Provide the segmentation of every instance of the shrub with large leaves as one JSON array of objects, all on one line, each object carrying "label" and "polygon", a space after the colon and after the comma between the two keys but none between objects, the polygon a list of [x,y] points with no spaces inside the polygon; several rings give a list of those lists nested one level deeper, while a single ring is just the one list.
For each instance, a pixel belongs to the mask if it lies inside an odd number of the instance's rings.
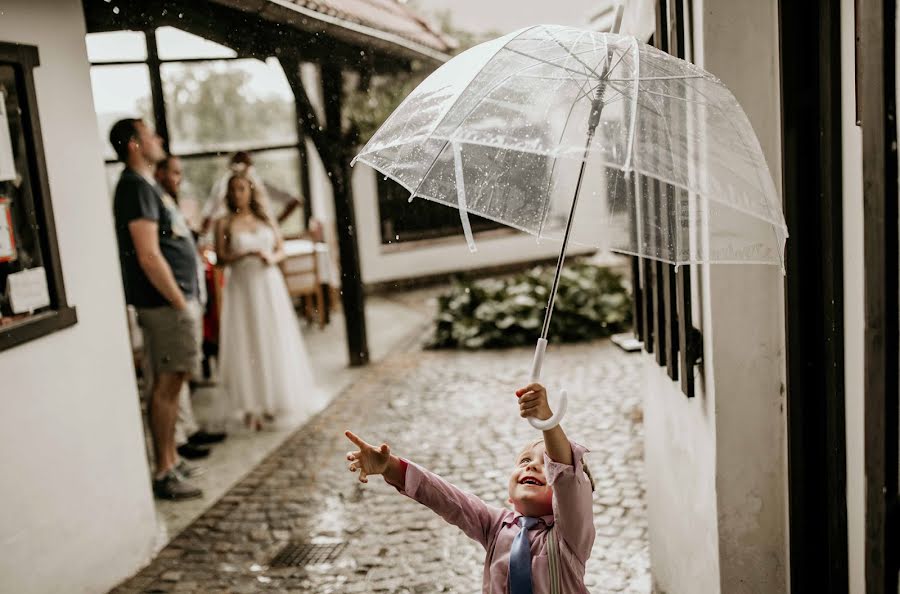
[{"label": "shrub with large leaves", "polygon": [[[508,278],[473,281],[457,280],[448,292],[438,297],[438,310],[434,334],[429,346],[433,348],[457,348],[474,349],[532,345],[539,336],[555,268],[538,267]],[[620,275],[610,270],[585,263],[576,263],[565,267],[562,272],[550,327],[549,339],[553,343],[582,341],[611,335],[629,327],[631,322],[631,297]]]}]

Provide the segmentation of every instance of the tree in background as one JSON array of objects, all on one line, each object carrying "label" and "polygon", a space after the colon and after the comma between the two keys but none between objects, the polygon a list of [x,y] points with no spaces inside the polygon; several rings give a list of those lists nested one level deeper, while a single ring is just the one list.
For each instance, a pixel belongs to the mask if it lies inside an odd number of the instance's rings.
[{"label": "tree in background", "polygon": [[[407,95],[432,72],[432,68],[414,61],[409,71],[390,75],[373,76],[364,91],[351,94],[347,106],[347,116],[351,125],[356,127],[359,133],[359,141],[361,145],[368,141],[386,119],[400,104]],[[452,10],[442,10],[434,14],[434,21],[439,31],[444,35],[456,40],[459,46],[453,51],[455,55],[485,41],[498,37],[500,33],[492,31],[481,33],[475,33],[457,28],[453,23]],[[406,4],[418,14],[427,14],[427,9],[419,3],[412,0]]]}]

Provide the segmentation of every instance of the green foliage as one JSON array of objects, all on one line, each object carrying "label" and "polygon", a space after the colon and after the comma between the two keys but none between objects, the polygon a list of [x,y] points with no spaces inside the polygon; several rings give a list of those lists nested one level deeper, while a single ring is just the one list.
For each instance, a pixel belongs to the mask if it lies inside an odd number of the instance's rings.
[{"label": "green foliage", "polygon": [[[477,281],[457,281],[446,294],[439,297],[434,336],[429,346],[433,348],[453,348],[476,349],[532,345],[539,337],[555,267],[537,267],[529,271],[504,279],[495,278]],[[606,336],[628,329],[631,322],[631,298],[620,275],[607,269],[584,263],[576,263],[565,267],[562,271],[548,338],[554,343],[583,341]]]},{"label": "green foliage", "polygon": [[[372,77],[365,92],[354,92],[349,94],[346,105],[346,116],[351,125],[358,133],[358,143],[365,144],[388,117],[402,102],[432,71],[432,66],[414,61],[409,71],[377,76]],[[453,53],[457,54],[480,43],[500,36],[500,32],[473,33],[456,27],[452,21],[452,10],[438,11],[434,16],[437,27],[442,33],[455,40],[458,44]],[[415,2],[408,2],[409,7],[420,14],[427,13],[426,8]]]},{"label": "green foliage", "polygon": [[348,94],[345,107],[346,116],[351,125],[358,133],[357,141],[361,145],[368,141],[381,125],[415,87],[431,72],[419,66],[414,66],[413,70],[408,72],[400,72],[389,75],[383,75],[373,76],[365,92],[352,92]]},{"label": "green foliage", "polygon": [[165,73],[165,88],[170,130],[173,140],[184,147],[199,150],[229,142],[236,143],[276,143],[297,138],[292,123],[294,119],[294,104],[278,96],[259,96],[251,86],[251,74],[245,70],[234,68],[196,68],[184,67]]}]

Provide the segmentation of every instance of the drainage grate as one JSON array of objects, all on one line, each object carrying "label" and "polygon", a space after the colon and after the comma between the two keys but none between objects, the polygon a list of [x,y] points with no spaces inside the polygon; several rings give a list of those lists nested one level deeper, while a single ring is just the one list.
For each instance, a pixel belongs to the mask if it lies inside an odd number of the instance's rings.
[{"label": "drainage grate", "polygon": [[338,542],[323,544],[316,544],[292,541],[283,547],[270,562],[269,567],[301,567],[332,562],[341,554],[346,546],[347,542]]}]

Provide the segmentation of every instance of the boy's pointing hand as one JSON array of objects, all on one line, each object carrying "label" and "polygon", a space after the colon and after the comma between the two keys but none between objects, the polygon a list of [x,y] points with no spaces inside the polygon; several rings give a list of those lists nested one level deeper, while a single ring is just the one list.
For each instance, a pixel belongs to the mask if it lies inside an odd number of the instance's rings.
[{"label": "boy's pointing hand", "polygon": [[352,432],[347,430],[344,435],[360,449],[354,452],[352,451],[347,453],[347,460],[351,461],[348,467],[349,471],[354,472],[359,471],[359,482],[368,483],[368,475],[372,475],[383,474],[388,467],[390,459],[390,447],[383,443],[378,448],[366,442]]}]

